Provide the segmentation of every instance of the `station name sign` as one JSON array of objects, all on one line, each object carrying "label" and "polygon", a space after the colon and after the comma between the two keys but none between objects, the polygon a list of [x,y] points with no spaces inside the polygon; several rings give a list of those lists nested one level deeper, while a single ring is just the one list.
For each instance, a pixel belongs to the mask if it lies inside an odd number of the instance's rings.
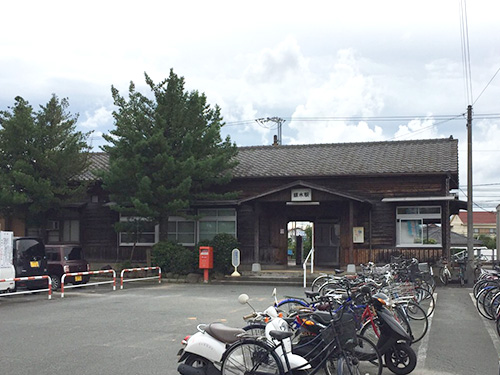
[{"label": "station name sign", "polygon": [[308,202],[312,200],[312,193],[311,189],[306,188],[303,188],[299,189],[292,189],[291,192],[291,201],[294,202]]}]

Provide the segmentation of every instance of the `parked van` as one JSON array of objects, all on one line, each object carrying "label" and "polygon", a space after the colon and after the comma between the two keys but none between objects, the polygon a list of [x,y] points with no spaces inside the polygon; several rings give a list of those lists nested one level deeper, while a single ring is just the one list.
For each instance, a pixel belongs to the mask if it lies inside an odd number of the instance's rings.
[{"label": "parked van", "polygon": [[[48,274],[50,275],[52,283],[52,287],[55,291],[60,287],[63,274],[90,271],[90,264],[85,260],[82,247],[78,245],[68,244],[61,244],[59,245],[47,245],[45,247],[48,263]],[[88,283],[91,275],[78,275],[76,276],[69,276],[65,277],[65,283],[80,284]]]},{"label": "parked van", "polygon": [[[45,247],[41,239],[34,237],[14,237],[13,242],[13,264],[15,269],[16,277],[23,277],[47,275],[47,261],[45,253]],[[22,281],[16,282],[16,287],[26,287],[30,289],[48,288],[48,281],[44,279],[39,279],[40,280]]]},{"label": "parked van", "polygon": [[[15,279],[15,269],[13,263],[13,232],[0,231],[0,280],[11,279]],[[0,282],[0,293],[10,292],[15,290],[15,281],[10,281]]]}]

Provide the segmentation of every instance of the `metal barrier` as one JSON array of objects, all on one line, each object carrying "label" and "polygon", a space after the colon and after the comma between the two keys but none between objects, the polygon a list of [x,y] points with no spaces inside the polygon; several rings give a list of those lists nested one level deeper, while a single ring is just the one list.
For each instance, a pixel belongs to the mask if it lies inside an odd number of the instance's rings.
[{"label": "metal barrier", "polygon": [[[159,267],[144,267],[140,268],[136,268],[124,269],[121,271],[120,280],[120,289],[123,289],[123,283],[126,282],[141,280],[154,279],[158,278],[158,282],[161,283],[161,268]],[[137,278],[124,280],[124,273],[127,272],[137,271],[148,270],[155,270],[155,268],[159,272],[158,276],[156,276]]]},{"label": "metal barrier", "polygon": [[67,273],[62,275],[61,282],[61,298],[64,298],[64,283],[66,276],[76,276],[91,275],[109,273],[113,273],[113,281],[107,281],[91,283],[75,285],[70,286],[66,286],[66,289],[86,286],[99,285],[104,284],[108,284],[113,283],[113,290],[116,290],[116,272],[112,268],[108,270],[92,271],[83,272]]},{"label": "metal barrier", "polygon": [[48,299],[51,299],[52,295],[52,285],[51,278],[47,275],[41,275],[39,276],[34,276],[14,278],[4,279],[0,279],[0,282],[19,281],[31,281],[36,280],[47,279],[48,281],[48,289],[33,289],[33,290],[17,292],[7,293],[0,294],[0,297],[7,296],[25,294],[30,294],[34,292],[48,291]]}]

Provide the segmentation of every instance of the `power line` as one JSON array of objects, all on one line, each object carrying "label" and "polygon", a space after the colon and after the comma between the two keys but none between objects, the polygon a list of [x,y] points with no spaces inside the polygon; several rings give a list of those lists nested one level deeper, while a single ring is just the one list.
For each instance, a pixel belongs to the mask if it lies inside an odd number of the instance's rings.
[{"label": "power line", "polygon": [[[282,119],[291,123],[296,121],[313,123],[314,122],[340,122],[344,121],[349,122],[361,121],[372,122],[387,122],[408,121],[428,119],[441,120],[431,126],[434,126],[451,121],[457,120],[461,118],[465,118],[465,113],[453,115],[427,115],[411,116],[407,115],[401,116],[343,116],[317,117],[283,117]],[[226,122],[225,126],[251,125],[259,119],[252,119],[250,120],[245,120]],[[489,114],[475,114],[474,119],[500,119],[500,113],[493,113]]]},{"label": "power line", "polygon": [[460,26],[461,36],[462,58],[464,74],[465,86],[466,97],[467,101],[467,105],[472,105],[473,101],[472,94],[472,79],[471,74],[470,53],[470,49],[468,33],[467,9],[466,4],[466,0],[460,0]]},{"label": "power line", "polygon": [[500,71],[500,68],[499,68],[487,84],[476,99],[473,104],[474,106],[476,102],[477,102],[484,92],[488,87],[496,76]]}]

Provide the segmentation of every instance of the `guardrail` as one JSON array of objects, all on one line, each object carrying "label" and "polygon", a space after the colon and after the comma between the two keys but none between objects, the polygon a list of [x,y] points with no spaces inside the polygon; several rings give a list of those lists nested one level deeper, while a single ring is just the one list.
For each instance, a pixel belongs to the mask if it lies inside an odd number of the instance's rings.
[{"label": "guardrail", "polygon": [[[158,282],[161,283],[161,268],[159,267],[143,267],[141,268],[136,268],[124,269],[121,271],[120,278],[120,289],[123,289],[123,286],[124,282],[128,282],[141,280],[154,279],[158,278]],[[158,276],[154,276],[138,278],[128,279],[124,280],[124,276],[125,272],[142,271],[146,271],[149,270],[158,270]]]},{"label": "guardrail", "polygon": [[52,285],[51,278],[47,275],[42,275],[38,276],[33,276],[14,278],[4,279],[0,279],[0,282],[19,281],[31,281],[36,280],[47,279],[48,281],[48,289],[36,289],[25,291],[0,294],[0,297],[7,296],[25,294],[30,294],[34,292],[47,291],[48,291],[48,299],[51,299],[52,295]]},{"label": "guardrail", "polygon": [[66,289],[79,287],[83,287],[95,285],[108,284],[113,283],[113,290],[116,290],[116,271],[112,269],[107,270],[93,271],[82,272],[68,273],[62,275],[61,282],[61,298],[64,298],[64,283],[66,276],[76,276],[91,275],[109,273],[113,273],[113,281],[105,281],[92,283],[80,284],[76,285],[66,286]]}]

